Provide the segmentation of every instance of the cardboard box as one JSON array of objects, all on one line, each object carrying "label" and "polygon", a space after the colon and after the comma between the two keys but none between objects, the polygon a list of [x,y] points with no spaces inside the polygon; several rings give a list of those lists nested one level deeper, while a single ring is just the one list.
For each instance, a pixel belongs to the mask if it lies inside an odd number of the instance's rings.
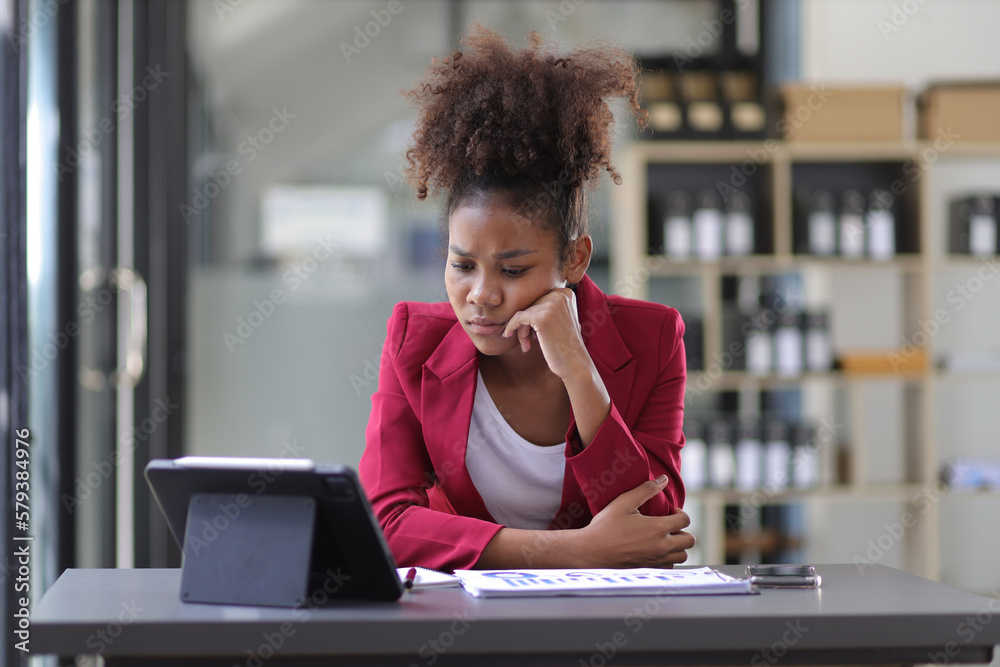
[{"label": "cardboard box", "polygon": [[918,348],[914,350],[854,350],[842,353],[839,357],[839,362],[845,374],[880,375],[888,375],[900,373],[906,373],[925,372],[929,366],[929,357],[925,348]]},{"label": "cardboard box", "polygon": [[902,86],[834,86],[823,84],[786,84],[781,87],[782,114],[776,125],[777,131],[789,141],[902,141],[904,137],[904,106],[908,101],[907,90]]},{"label": "cardboard box", "polygon": [[991,141],[1000,142],[1000,103],[1000,81],[937,84],[930,86],[920,98],[919,111],[920,138],[933,139],[943,135],[958,141]]}]

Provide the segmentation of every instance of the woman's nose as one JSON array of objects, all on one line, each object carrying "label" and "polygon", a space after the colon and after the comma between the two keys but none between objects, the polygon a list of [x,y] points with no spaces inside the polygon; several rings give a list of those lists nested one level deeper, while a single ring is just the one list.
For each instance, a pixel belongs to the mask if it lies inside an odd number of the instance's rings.
[{"label": "woman's nose", "polygon": [[500,302],[500,290],[490,283],[485,276],[480,276],[475,280],[467,298],[468,302],[473,305],[482,306],[497,306]]}]

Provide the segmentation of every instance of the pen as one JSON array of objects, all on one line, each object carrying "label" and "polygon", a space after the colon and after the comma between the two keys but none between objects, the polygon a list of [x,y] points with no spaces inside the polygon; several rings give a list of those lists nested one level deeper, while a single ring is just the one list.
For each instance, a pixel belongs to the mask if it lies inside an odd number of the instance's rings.
[{"label": "pen", "polygon": [[413,587],[415,579],[417,575],[417,570],[415,567],[411,567],[407,573],[405,578],[403,584],[405,590],[411,590]]}]

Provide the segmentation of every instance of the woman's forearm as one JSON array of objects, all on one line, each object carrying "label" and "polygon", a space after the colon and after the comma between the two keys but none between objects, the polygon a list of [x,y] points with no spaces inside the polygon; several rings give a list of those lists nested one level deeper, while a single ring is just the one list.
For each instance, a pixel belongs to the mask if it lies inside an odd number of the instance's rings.
[{"label": "woman's forearm", "polygon": [[611,399],[604,383],[592,361],[588,358],[586,363],[581,365],[581,370],[570,377],[564,379],[580,439],[583,447],[589,446],[603,423],[610,413]]},{"label": "woman's forearm", "polygon": [[484,569],[538,568],[572,568],[585,566],[591,561],[586,554],[580,529],[550,530],[528,530],[503,527],[487,545],[476,564],[475,568]]}]

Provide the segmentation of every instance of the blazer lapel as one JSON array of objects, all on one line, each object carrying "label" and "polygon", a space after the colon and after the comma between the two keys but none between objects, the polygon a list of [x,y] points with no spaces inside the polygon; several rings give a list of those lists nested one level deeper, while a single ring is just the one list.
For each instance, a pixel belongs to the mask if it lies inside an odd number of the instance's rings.
[{"label": "blazer lapel", "polygon": [[425,441],[440,485],[446,497],[459,513],[494,522],[465,467],[465,460],[479,364],[477,350],[460,324],[456,322],[423,366],[421,385],[421,421]]}]

